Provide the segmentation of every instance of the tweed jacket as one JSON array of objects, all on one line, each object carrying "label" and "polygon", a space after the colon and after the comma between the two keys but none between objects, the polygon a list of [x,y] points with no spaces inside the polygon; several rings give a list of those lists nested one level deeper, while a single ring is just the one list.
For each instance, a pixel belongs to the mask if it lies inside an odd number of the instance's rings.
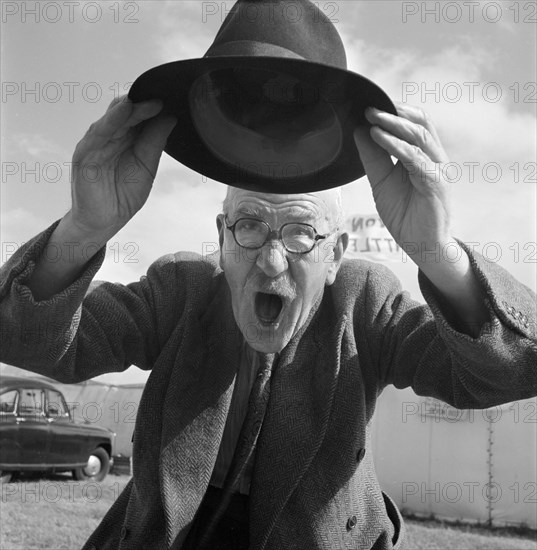
[{"label": "tweed jacket", "polygon": [[[470,252],[473,269],[480,283],[491,318],[475,339],[457,331],[449,321],[449,307],[443,303],[425,277],[418,275],[427,306],[412,302],[390,270],[366,261],[346,261],[305,325],[282,352],[273,371],[269,403],[257,448],[250,495],[250,543],[252,550],[318,550],[402,548],[404,535],[402,520],[394,504],[382,492],[375,474],[368,429],[378,396],[388,383],[400,388],[411,386],[417,394],[437,397],[458,408],[483,408],[535,395],[537,357],[535,295],[497,265]],[[88,541],[84,549],[181,548],[209,482],[221,440],[233,390],[242,338],[233,316],[228,285],[213,259],[183,253],[166,256],[155,262],[140,281],[129,285],[90,282],[103,260],[104,250],[94,257],[74,284],[49,300],[36,303],[25,283],[54,225],[21,248],[2,268],[0,294],[2,361],[66,382],[78,382],[106,372],[123,370],[134,364],[151,372],[140,402],[134,437],[132,479]]]}]

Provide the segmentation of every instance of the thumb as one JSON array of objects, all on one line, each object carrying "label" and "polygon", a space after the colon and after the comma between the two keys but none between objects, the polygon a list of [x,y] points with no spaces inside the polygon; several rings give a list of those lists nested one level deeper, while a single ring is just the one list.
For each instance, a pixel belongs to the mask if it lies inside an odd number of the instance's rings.
[{"label": "thumb", "polygon": [[354,138],[358,151],[361,160],[370,183],[374,185],[385,178],[392,170],[394,165],[388,153],[370,137],[370,127],[360,126],[354,130]]},{"label": "thumb", "polygon": [[135,155],[150,169],[152,174],[155,174],[159,161],[168,138],[177,123],[177,118],[169,114],[159,114],[158,116],[146,122],[142,130],[136,139],[134,150]]}]

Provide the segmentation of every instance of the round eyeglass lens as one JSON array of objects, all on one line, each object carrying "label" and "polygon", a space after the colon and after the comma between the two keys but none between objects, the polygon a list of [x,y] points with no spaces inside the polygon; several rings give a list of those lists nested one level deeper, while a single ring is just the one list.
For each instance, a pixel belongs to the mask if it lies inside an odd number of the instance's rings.
[{"label": "round eyeglass lens", "polygon": [[301,224],[286,224],[282,230],[282,240],[286,249],[292,252],[304,253],[310,250],[313,246],[315,242],[315,234],[313,228],[307,225]]},{"label": "round eyeglass lens", "polygon": [[235,237],[237,241],[241,246],[253,248],[259,247],[263,245],[269,233],[269,229],[267,225],[260,221],[249,219],[243,219],[238,221],[235,227]]}]

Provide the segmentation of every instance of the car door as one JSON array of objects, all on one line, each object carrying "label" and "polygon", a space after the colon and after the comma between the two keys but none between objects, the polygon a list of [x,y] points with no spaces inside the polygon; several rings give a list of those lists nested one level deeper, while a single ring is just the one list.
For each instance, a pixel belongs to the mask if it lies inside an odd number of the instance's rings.
[{"label": "car door", "polygon": [[70,464],[79,463],[87,459],[87,453],[83,452],[83,447],[84,437],[82,428],[73,422],[63,395],[59,391],[48,389],[46,391],[46,407],[45,411],[50,431],[50,453],[51,461],[56,464]]},{"label": "car door", "polygon": [[44,405],[45,399],[44,390],[40,388],[23,387],[19,391],[19,395],[17,415],[17,420],[19,427],[18,437],[20,446],[20,458],[21,464],[35,467],[42,466],[48,466],[49,460],[49,450],[50,446],[49,425],[44,413]]},{"label": "car door", "polygon": [[11,389],[0,394],[0,469],[16,465],[20,463],[20,447],[18,435],[19,431],[19,425],[17,421],[17,417],[16,410],[18,398],[18,391],[15,389]]}]

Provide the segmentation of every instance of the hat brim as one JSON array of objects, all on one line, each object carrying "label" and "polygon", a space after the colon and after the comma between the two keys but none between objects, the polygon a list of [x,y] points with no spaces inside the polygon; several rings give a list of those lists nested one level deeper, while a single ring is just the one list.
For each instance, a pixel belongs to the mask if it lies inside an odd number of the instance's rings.
[{"label": "hat brim", "polygon": [[[359,74],[330,66],[299,59],[267,57],[231,56],[218,56],[172,62],[152,68],[137,78],[130,89],[128,96],[134,102],[160,98],[164,104],[164,111],[175,114],[178,121],[167,141],[165,152],[186,166],[205,176],[225,184],[260,192],[284,194],[311,192],[340,186],[356,180],[365,175],[365,171],[356,148],[353,133],[357,126],[370,126],[364,116],[365,109],[370,106],[397,115],[396,108],[385,92],[373,82]],[[310,85],[318,86],[321,94],[328,94],[323,99],[330,103],[339,120],[342,133],[342,145],[337,155],[329,165],[314,172],[289,178],[277,178],[257,173],[240,173],[236,168],[214,155],[199,135],[190,112],[189,94],[193,83],[201,76],[216,70],[237,69],[260,69],[288,74]]]}]

